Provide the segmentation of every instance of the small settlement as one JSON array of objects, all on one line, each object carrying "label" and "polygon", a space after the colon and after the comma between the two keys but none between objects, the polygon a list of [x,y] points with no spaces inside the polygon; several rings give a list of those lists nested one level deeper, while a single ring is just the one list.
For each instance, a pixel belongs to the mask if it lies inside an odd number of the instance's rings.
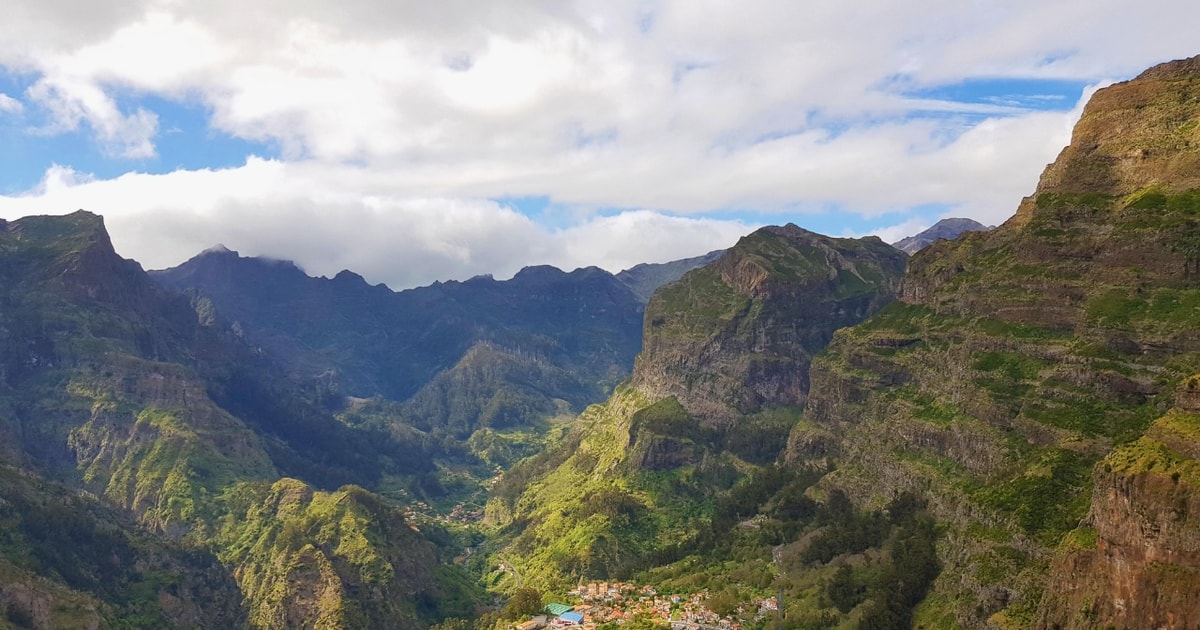
[{"label": "small settlement", "polygon": [[511,627],[515,630],[529,630],[575,628],[594,630],[598,624],[611,623],[624,624],[636,619],[642,619],[678,630],[742,630],[743,619],[761,620],[777,611],[777,603],[774,597],[757,600],[739,608],[736,616],[721,616],[707,608],[708,592],[681,594],[660,594],[651,586],[617,582],[594,582],[580,585],[568,593],[574,604],[551,603],[546,606],[543,614]]}]

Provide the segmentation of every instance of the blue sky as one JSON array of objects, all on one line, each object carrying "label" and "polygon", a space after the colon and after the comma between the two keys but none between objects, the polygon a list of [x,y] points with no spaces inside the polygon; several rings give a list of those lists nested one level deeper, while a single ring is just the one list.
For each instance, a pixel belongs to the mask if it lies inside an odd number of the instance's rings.
[{"label": "blue sky", "polygon": [[[269,143],[250,141],[210,128],[208,122],[210,114],[203,104],[190,99],[174,100],[151,95],[125,95],[117,100],[126,108],[140,107],[154,112],[158,119],[159,131],[155,141],[156,151],[152,156],[133,158],[116,156],[96,142],[88,125],[84,124],[71,131],[49,132],[44,129],[54,123],[44,113],[31,106],[18,115],[0,113],[0,194],[15,195],[35,187],[53,164],[64,165],[99,178],[113,178],[132,170],[149,173],[167,173],[181,169],[222,168],[239,166],[251,155],[278,157],[279,151]],[[32,75],[0,75],[0,93],[17,96],[23,94],[36,79]]]},{"label": "blue sky", "polygon": [[103,214],[118,250],[152,268],[173,265],[218,242],[248,254],[293,259],[313,274],[332,275],[344,267],[397,288],[491,272],[501,278],[528,264],[599,265],[615,271],[640,262],[670,260],[727,246],[758,225],[793,222],[824,234],[899,239],[947,216],[967,216],[994,225],[1005,220],[1065,143],[1087,95],[1111,81],[1124,80],[1155,63],[1200,52],[1189,47],[1199,8],[1180,0],[1150,13],[1120,0],[898,3],[874,0],[863,6],[759,0],[726,5],[646,0],[546,3],[519,0],[496,12],[467,1],[296,4],[263,0],[251,12],[234,3],[15,1],[0,29],[0,218],[88,209]]}]

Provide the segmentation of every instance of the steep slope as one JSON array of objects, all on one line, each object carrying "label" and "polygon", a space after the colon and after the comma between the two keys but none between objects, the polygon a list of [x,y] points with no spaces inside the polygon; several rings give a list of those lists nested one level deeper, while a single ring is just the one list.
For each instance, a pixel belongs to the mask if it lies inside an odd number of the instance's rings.
[{"label": "steep slope", "polygon": [[1095,484],[1110,483],[1092,467],[1119,445],[1138,439],[1169,406],[1174,385],[1200,368],[1200,289],[1195,240],[1200,212],[1200,57],[1155,67],[1134,80],[1099,91],[1084,110],[1070,144],[1046,170],[1035,193],[1023,201],[1014,218],[993,231],[936,243],[913,257],[898,300],[862,325],[837,333],[827,352],[814,361],[808,411],[789,439],[788,461],[799,467],[836,463],[837,469],[822,481],[822,489],[843,489],[861,505],[878,505],[903,490],[924,494],[947,529],[939,554],[946,567],[916,618],[928,627],[1034,626],[1048,582],[1047,571],[1056,547],[1087,513]]},{"label": "steep slope", "polygon": [[[476,418],[502,418],[506,424],[528,425],[557,412],[561,401],[576,411],[602,398],[628,371],[638,347],[642,306],[628,289],[608,273],[593,267],[566,273],[550,267],[530,267],[504,283],[485,277],[394,292],[381,285],[371,286],[354,273],[343,272],[331,279],[309,277],[291,263],[242,257],[222,248],[206,252],[173,269],[153,273],[163,285],[190,292],[212,308],[215,317],[236,323],[248,340],[284,360],[298,381],[318,383],[335,407],[344,395],[412,402],[399,410],[405,423],[463,439],[481,425]],[[531,362],[552,375],[548,378],[528,378],[522,375]],[[472,391],[461,396],[447,382],[470,381]]]},{"label": "steep slope", "polygon": [[[659,290],[647,306],[644,347],[631,382],[621,386],[606,403],[586,409],[558,449],[541,454],[505,473],[488,505],[489,521],[501,530],[492,566],[506,567],[528,585],[561,587],[579,578],[617,578],[679,556],[707,530],[721,495],[778,456],[803,401],[809,359],[838,326],[856,323],[892,298],[905,264],[905,255],[876,239],[831,239],[788,226],[760,230],[746,237],[716,261]],[[502,581],[507,574],[499,569],[492,577]]]},{"label": "steep slope", "polygon": [[170,541],[157,539],[134,527],[127,516],[91,496],[37,478],[7,465],[0,465],[0,626],[6,621],[17,628],[157,628],[166,627],[221,628],[239,627],[247,621],[237,584],[212,556],[199,553]]},{"label": "steep slope", "polygon": [[[0,225],[0,419],[6,480],[0,515],[10,527],[0,548],[0,566],[7,576],[0,596],[13,623],[45,627],[121,627],[232,627],[247,619],[254,627],[294,627],[327,619],[326,627],[358,627],[361,619],[376,627],[416,627],[418,615],[437,615],[432,606],[417,604],[441,592],[433,561],[435,546],[404,527],[399,513],[353,485],[333,492],[316,492],[303,482],[279,478],[282,471],[329,486],[422,470],[429,458],[386,435],[350,429],[311,403],[311,394],[291,384],[271,361],[224,328],[208,325],[186,298],[165,293],[134,263],[116,256],[100,217],[79,211],[64,217],[31,217]],[[273,484],[304,489],[314,503],[337,507],[306,511],[304,527],[292,532],[286,545],[274,545],[288,529],[286,520],[258,518],[263,511],[281,511],[266,492]],[[238,555],[233,535],[267,547]],[[290,573],[297,561],[325,562],[321,571]],[[310,610],[294,600],[312,592],[325,593]],[[275,580],[267,592],[256,587],[264,574]]]},{"label": "steep slope", "polygon": [[660,287],[674,282],[680,279],[684,274],[693,269],[707,265],[721,256],[725,250],[717,250],[701,256],[662,263],[643,263],[617,273],[616,278],[632,290],[644,305]]},{"label": "steep slope", "polygon": [[790,225],[760,229],[740,242],[717,261],[660,290],[647,305],[645,341],[634,372],[634,384],[653,398],[675,397],[689,413],[719,426],[772,405],[803,406],[808,389],[807,369],[813,355],[827,345],[835,329],[861,321],[893,298],[897,279],[904,270],[904,256],[875,237],[860,240],[827,238]]},{"label": "steep slope", "polygon": [[1093,489],[1090,512],[1079,528],[1070,533],[1054,559],[1038,625],[1049,628],[1131,627],[1184,628],[1200,626],[1200,599],[1194,591],[1200,576],[1200,479],[1200,376],[1192,376],[1180,387],[1175,408],[1156,421],[1138,441],[1116,447],[1092,472]]},{"label": "steep slope", "polygon": [[892,245],[910,255],[914,254],[940,239],[953,240],[967,232],[986,231],[993,228],[968,218],[949,218],[940,220],[929,228],[915,235],[907,237]]}]

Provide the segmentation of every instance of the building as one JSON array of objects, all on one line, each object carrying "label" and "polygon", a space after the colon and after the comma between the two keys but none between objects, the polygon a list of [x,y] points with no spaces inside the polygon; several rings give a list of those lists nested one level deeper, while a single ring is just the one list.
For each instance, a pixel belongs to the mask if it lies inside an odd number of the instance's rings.
[{"label": "building", "polygon": [[574,626],[582,624],[584,617],[582,613],[578,612],[565,612],[559,616],[557,621],[562,623],[558,625]]}]

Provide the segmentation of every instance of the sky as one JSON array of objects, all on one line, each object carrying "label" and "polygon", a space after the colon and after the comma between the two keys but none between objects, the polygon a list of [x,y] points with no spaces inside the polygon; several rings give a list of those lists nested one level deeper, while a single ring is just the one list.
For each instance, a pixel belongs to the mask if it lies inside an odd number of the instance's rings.
[{"label": "sky", "polygon": [[1192,0],[737,0],[494,0],[338,0],[150,0],[6,0],[0,27],[0,218],[89,210],[103,215],[117,251],[151,269],[173,266],[218,243],[249,255],[293,260],[311,274],[330,276],[345,268],[396,289],[489,273],[504,279],[526,265],[599,266],[614,272],[641,262],[663,262],[725,248],[760,225],[789,223],[834,236],[877,235],[892,242],[952,215],[997,225],[1007,219],[1064,145],[1090,93],[1160,62],[1200,54],[1195,35],[1200,5]]}]

